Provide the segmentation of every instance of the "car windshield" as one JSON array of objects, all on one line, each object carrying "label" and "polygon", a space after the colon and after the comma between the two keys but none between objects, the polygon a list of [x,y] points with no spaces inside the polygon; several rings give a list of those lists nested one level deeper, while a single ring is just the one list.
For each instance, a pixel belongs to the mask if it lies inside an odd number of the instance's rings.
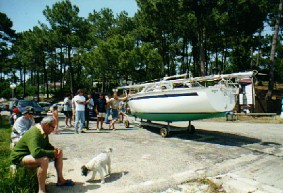
[{"label": "car windshield", "polygon": [[19,105],[22,106],[30,106],[35,107],[38,106],[36,107],[40,106],[34,101],[19,101]]},{"label": "car windshield", "polygon": [[50,104],[48,103],[39,103],[40,106],[45,107],[46,106],[50,106]]}]

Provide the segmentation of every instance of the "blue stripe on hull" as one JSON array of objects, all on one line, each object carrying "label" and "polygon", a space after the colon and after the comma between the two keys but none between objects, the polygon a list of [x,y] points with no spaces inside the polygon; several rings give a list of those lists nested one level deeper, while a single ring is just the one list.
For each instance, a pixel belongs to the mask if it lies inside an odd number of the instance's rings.
[{"label": "blue stripe on hull", "polygon": [[198,96],[197,92],[192,92],[194,93],[190,93],[174,94],[170,94],[154,95],[146,96],[142,96],[135,98],[131,98],[128,100],[136,100],[145,99],[160,98],[165,98],[174,97],[189,96]]},{"label": "blue stripe on hull", "polygon": [[219,117],[223,117],[225,116],[225,112],[221,112],[217,113],[132,113],[132,115],[137,117],[140,118],[153,121],[165,121],[169,122],[182,121],[190,121],[204,119],[214,118]]}]

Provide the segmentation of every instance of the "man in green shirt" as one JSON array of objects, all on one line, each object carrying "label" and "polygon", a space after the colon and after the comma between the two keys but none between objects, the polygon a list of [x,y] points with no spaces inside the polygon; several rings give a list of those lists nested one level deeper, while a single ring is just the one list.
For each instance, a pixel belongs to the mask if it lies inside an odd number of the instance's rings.
[{"label": "man in green shirt", "polygon": [[51,145],[49,141],[48,135],[53,132],[56,125],[53,116],[48,116],[43,119],[40,124],[35,125],[28,130],[19,141],[13,150],[11,154],[11,158],[13,163],[17,165],[20,164],[32,169],[38,168],[37,173],[38,182],[39,186],[39,193],[45,193],[46,191],[45,187],[45,183],[47,175],[48,164],[51,160],[55,159],[55,166],[57,173],[57,186],[71,186],[75,183],[71,180],[66,180],[63,176],[62,172],[63,166],[63,154],[62,150]]}]

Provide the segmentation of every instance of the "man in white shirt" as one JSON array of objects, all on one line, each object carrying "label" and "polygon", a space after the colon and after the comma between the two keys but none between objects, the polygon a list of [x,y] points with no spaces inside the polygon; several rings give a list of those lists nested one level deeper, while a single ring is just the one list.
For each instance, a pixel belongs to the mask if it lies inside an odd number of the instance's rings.
[{"label": "man in white shirt", "polygon": [[75,127],[76,133],[81,133],[82,131],[83,125],[85,121],[85,105],[89,103],[89,101],[86,101],[85,97],[83,96],[83,92],[84,93],[82,89],[79,89],[76,96],[74,97],[75,105]]}]

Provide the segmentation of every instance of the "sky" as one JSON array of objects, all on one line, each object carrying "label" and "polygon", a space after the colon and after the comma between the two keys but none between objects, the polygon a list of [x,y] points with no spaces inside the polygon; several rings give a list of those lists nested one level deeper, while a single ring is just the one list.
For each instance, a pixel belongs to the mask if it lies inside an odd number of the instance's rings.
[{"label": "sky", "polygon": [[[38,25],[38,21],[48,24],[43,13],[43,11],[47,5],[51,8],[54,3],[61,1],[59,0],[0,0],[0,11],[6,14],[9,19],[14,23],[12,28],[18,32],[26,31],[33,28],[34,26]],[[122,11],[126,11],[128,14],[128,16],[132,16],[136,13],[138,8],[135,0],[70,0],[72,5],[76,5],[80,9],[79,16],[87,18],[89,13],[93,12],[93,10],[99,11],[103,8],[111,8],[115,16]]]}]

